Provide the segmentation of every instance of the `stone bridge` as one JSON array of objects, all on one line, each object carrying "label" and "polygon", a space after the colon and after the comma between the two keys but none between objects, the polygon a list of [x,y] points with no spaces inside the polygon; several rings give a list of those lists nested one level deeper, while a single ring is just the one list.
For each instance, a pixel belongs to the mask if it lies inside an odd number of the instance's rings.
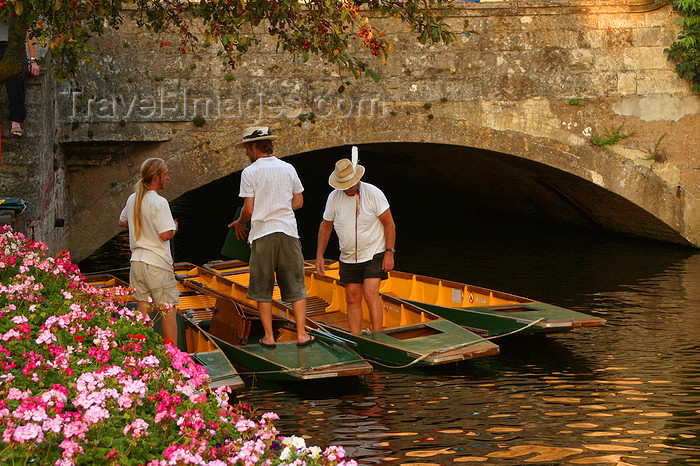
[{"label": "stone bridge", "polygon": [[[391,19],[380,20],[396,50],[386,64],[376,63],[382,81],[354,80],[312,58],[307,64],[275,51],[275,45],[267,40],[235,70],[225,68],[211,46],[183,56],[173,46],[159,48],[155,37],[127,25],[96,41],[98,68],[86,70],[73,84],[52,84],[48,78],[32,88],[38,121],[29,122],[27,145],[40,147],[31,155],[15,141],[3,141],[2,171],[15,170],[14,180],[0,179],[5,192],[14,182],[16,192],[35,203],[34,224],[36,238],[73,251],[75,259],[83,259],[118,232],[117,217],[135,183],[140,162],[151,155],[164,158],[177,180],[163,192],[169,199],[244,168],[248,162],[241,150],[232,149],[245,126],[264,123],[282,138],[275,154],[285,156],[354,144],[377,153],[399,151],[406,156],[430,163],[456,184],[479,183],[495,188],[509,186],[513,197],[524,196],[538,204],[541,210],[574,225],[595,225],[611,231],[680,244],[700,246],[700,172],[696,158],[700,155],[700,98],[676,73],[663,52],[677,36],[679,16],[666,3],[649,0],[535,0],[460,4],[451,21],[458,30],[466,18],[477,34],[461,37],[449,46],[421,45],[411,39],[403,25]],[[618,133],[626,137],[604,148],[592,143],[593,137]],[[31,174],[21,171],[27,165],[35,167]]]}]

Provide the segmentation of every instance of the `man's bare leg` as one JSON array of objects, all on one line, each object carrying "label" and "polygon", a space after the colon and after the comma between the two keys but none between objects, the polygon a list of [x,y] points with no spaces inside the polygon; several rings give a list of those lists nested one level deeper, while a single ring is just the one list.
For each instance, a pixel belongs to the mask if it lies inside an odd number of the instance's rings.
[{"label": "man's bare leg", "polygon": [[161,318],[162,334],[164,339],[170,339],[174,345],[177,345],[177,332],[176,309],[173,307],[168,314],[165,315],[161,314]]},{"label": "man's bare leg", "polygon": [[297,337],[298,343],[304,344],[308,342],[311,337],[307,333],[305,328],[306,314],[306,299],[302,299],[292,303],[292,308],[294,313],[297,330]]},{"label": "man's bare leg", "polygon": [[379,294],[379,290],[381,279],[379,278],[368,278],[364,280],[363,287],[363,294],[368,306],[372,327],[372,331],[381,331],[383,327],[383,313],[382,306]]},{"label": "man's bare leg", "polygon": [[258,309],[260,316],[261,322],[265,331],[265,335],[262,340],[265,344],[271,345],[275,344],[275,341],[272,323],[272,302],[258,302]]},{"label": "man's bare leg", "polygon": [[362,327],[362,292],[363,284],[359,283],[350,283],[346,285],[346,297],[348,321],[351,334],[360,334]]}]

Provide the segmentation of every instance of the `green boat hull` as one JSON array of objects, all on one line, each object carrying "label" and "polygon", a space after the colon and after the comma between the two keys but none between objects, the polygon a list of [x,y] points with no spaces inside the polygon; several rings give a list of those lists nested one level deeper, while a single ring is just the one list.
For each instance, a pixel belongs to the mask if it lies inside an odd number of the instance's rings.
[{"label": "green boat hull", "polygon": [[[445,320],[417,324],[375,332],[370,332],[359,335],[354,335],[343,329],[331,326],[324,326],[327,330],[337,336],[355,342],[354,350],[364,358],[377,362],[389,368],[400,368],[410,366],[423,367],[454,362],[498,354],[499,350],[498,346],[465,329]],[[412,338],[411,334],[418,335]]]},{"label": "green boat hull", "polygon": [[300,347],[294,342],[280,342],[273,349],[258,344],[250,345],[233,345],[212,336],[230,361],[246,375],[251,375],[263,380],[290,381],[310,380],[346,376],[359,375],[371,372],[372,367],[355,353],[339,345],[328,344],[318,340],[311,345]]},{"label": "green boat hull", "polygon": [[517,305],[499,306],[447,307],[415,301],[407,301],[413,304],[446,319],[471,331],[484,336],[501,336],[512,333],[530,334],[539,333],[544,334],[565,332],[577,327],[603,325],[606,320],[542,302],[522,303]]}]

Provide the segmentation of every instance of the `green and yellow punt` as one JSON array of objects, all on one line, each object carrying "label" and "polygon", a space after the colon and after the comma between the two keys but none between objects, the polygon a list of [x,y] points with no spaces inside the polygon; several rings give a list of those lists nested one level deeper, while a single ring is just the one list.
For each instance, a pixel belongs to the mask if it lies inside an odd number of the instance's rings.
[{"label": "green and yellow punt", "polygon": [[[514,295],[485,288],[456,282],[398,271],[391,271],[387,280],[383,280],[380,287],[380,293],[395,297],[410,302],[483,336],[500,336],[514,332],[543,334],[565,332],[580,327],[605,325],[607,320],[553,305]],[[338,279],[338,262],[333,262],[326,267],[326,274]]]},{"label": "green and yellow punt", "polygon": [[343,341],[311,322],[307,323],[307,331],[316,337],[316,341],[306,346],[298,346],[295,322],[291,310],[280,304],[273,306],[273,326],[275,330],[276,343],[275,348],[259,344],[264,333],[257,310],[245,296],[246,290],[239,291],[236,284],[192,264],[186,263],[176,263],[175,270],[180,296],[178,308],[187,317],[207,328],[210,334],[235,366],[260,378],[275,380],[305,380],[357,376],[370,373],[373,367]]},{"label": "green and yellow punt", "polygon": [[[177,317],[178,325],[178,346],[180,350],[188,353],[196,362],[204,367],[210,378],[210,388],[216,388],[222,386],[227,386],[235,390],[244,387],[244,383],[232,365],[214,339],[190,318],[178,313]],[[111,275],[98,273],[85,275],[85,283],[105,291],[105,298],[120,301],[130,307],[134,307],[136,303],[130,296],[124,294],[122,290],[129,290],[129,284],[118,278]]]},{"label": "green and yellow punt", "polygon": [[[354,342],[356,351],[366,358],[371,359],[388,367],[430,366],[498,354],[498,346],[467,330],[447,320],[414,305],[386,295],[381,297],[384,311],[383,330],[375,332],[363,331],[359,336],[349,332],[344,286],[333,278],[314,275],[308,268],[305,275],[307,294],[307,317],[338,337]],[[236,283],[238,289],[245,290],[249,282],[248,265],[237,261],[208,263],[205,267],[220,276]],[[363,327],[370,327],[369,312],[363,301]],[[279,291],[276,287],[273,299],[282,304],[291,312],[291,305],[280,302]]]}]

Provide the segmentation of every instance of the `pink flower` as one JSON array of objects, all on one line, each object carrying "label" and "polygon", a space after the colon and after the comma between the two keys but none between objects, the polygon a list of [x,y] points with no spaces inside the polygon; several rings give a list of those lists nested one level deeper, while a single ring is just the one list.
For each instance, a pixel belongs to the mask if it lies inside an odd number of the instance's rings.
[{"label": "pink flower", "polygon": [[36,339],[35,343],[39,345],[52,343],[57,341],[57,339],[55,335],[49,330],[44,330],[44,331],[40,333],[39,337]]},{"label": "pink flower", "polygon": [[[68,458],[76,458],[84,453],[83,449],[74,439],[67,438],[62,441],[58,446],[64,450],[63,455]],[[71,462],[67,464],[72,464]]]},{"label": "pink flower", "polygon": [[12,439],[19,443],[31,441],[38,443],[42,442],[44,437],[43,432],[40,426],[36,424],[31,423],[19,426],[15,430]]},{"label": "pink flower", "polygon": [[139,438],[145,435],[149,435],[148,430],[149,424],[141,418],[138,418],[124,428],[123,433],[126,437],[130,432],[133,438]]},{"label": "pink flower", "polygon": [[236,424],[236,429],[240,432],[242,433],[247,431],[256,427],[256,423],[255,422],[248,419],[241,419],[243,420],[239,420]]}]

